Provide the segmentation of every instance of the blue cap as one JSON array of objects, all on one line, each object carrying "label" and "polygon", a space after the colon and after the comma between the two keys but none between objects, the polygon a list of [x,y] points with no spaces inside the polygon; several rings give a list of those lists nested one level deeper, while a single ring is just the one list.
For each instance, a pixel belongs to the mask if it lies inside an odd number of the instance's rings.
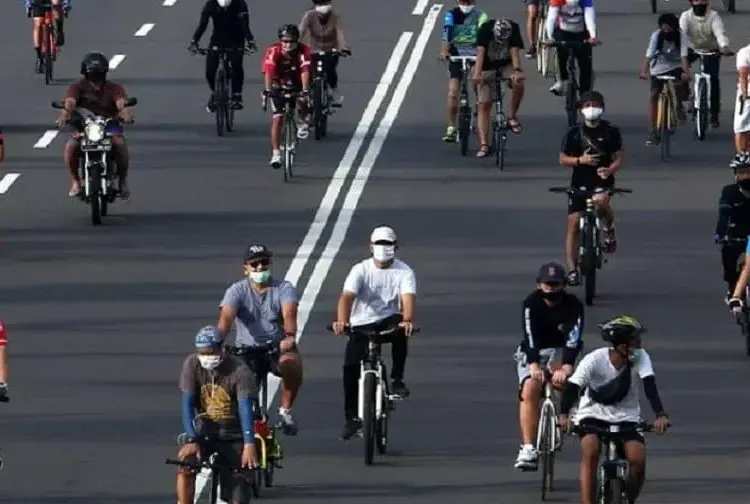
[{"label": "blue cap", "polygon": [[222,342],[222,338],[217,328],[213,326],[205,326],[199,330],[195,337],[195,344],[196,348],[209,348],[215,346],[219,346]]}]

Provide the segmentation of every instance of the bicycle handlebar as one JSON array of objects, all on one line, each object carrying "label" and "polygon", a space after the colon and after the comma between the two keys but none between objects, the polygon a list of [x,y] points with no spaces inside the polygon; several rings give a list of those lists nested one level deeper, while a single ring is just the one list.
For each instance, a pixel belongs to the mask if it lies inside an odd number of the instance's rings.
[{"label": "bicycle handlebar", "polygon": [[280,351],[278,344],[270,340],[268,340],[263,344],[256,346],[236,345],[238,346],[228,345],[224,346],[230,354],[237,356],[245,356],[254,354],[258,355],[263,354],[272,355]]},{"label": "bicycle handlebar", "polygon": [[556,47],[582,47],[588,45],[593,47],[593,44],[586,40],[582,41],[565,41],[549,40],[545,42],[545,45]]},{"label": "bicycle handlebar", "polygon": [[243,469],[243,467],[239,466],[216,464],[213,456],[206,460],[200,460],[197,462],[165,458],[165,464],[170,465],[174,465],[190,469],[199,470],[206,468],[210,470],[218,469],[239,470]]},{"label": "bicycle handlebar", "polygon": [[[344,334],[351,336],[361,335],[370,339],[374,339],[396,333],[403,330],[403,327],[396,326],[386,329],[378,331],[376,330],[362,330],[360,329],[352,330],[351,326],[347,326],[344,331]],[[327,330],[333,332],[333,325],[329,323],[326,327]],[[414,327],[411,333],[416,333],[420,332],[420,328]]]},{"label": "bicycle handlebar", "polygon": [[698,55],[699,57],[710,56],[716,56],[716,55],[725,57],[730,56],[734,56],[735,52],[731,51],[726,53],[722,53],[719,51],[714,50],[706,51],[692,49],[694,53]]},{"label": "bicycle handlebar", "polygon": [[[584,428],[579,425],[574,425],[570,431],[571,434],[576,434],[587,433],[594,430],[596,434],[601,437],[615,437],[624,432],[630,432],[634,431],[645,432],[653,432],[654,428],[654,425],[646,422],[638,422],[633,425],[625,426],[619,426],[617,431],[610,430],[612,426],[608,426],[604,427],[596,425],[586,425]],[[671,426],[669,423],[668,428]]]},{"label": "bicycle handlebar", "polygon": [[217,52],[221,53],[224,52],[228,53],[237,52],[241,52],[245,55],[253,54],[254,51],[247,47],[235,48],[228,48],[216,46],[209,47],[199,47],[195,50],[195,54],[201,55],[205,55],[211,52]]},{"label": "bicycle handlebar", "polygon": [[330,56],[339,55],[342,57],[346,57],[351,56],[351,50],[347,49],[343,49],[339,50],[340,49],[332,48],[334,49],[324,50],[312,51],[312,56]]},{"label": "bicycle handlebar", "polygon": [[9,403],[11,398],[6,395],[3,396],[0,396],[0,403]]},{"label": "bicycle handlebar", "polygon": [[567,187],[563,186],[553,187],[549,188],[549,192],[556,193],[564,193],[573,196],[577,196],[590,197],[595,194],[605,193],[612,194],[629,194],[633,192],[632,189],[611,187],[613,188],[598,188],[588,189]]}]

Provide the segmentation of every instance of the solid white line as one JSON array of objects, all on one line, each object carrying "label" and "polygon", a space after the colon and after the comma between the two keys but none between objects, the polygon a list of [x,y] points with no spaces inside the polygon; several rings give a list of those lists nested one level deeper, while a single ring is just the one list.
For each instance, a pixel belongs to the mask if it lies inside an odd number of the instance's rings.
[{"label": "solid white line", "polygon": [[144,23],[134,34],[134,36],[139,37],[144,37],[154,28],[155,24],[151,23]]},{"label": "solid white line", "polygon": [[176,4],[177,0],[164,0],[163,4],[161,5],[169,7],[172,6],[173,6]]},{"label": "solid white line", "polygon": [[59,134],[59,130],[47,130],[34,145],[33,148],[42,149],[48,147],[51,143],[57,136]]},{"label": "solid white line", "polygon": [[417,0],[417,2],[412,12],[412,15],[416,15],[420,16],[424,14],[424,12],[427,7],[429,3],[429,0]]},{"label": "solid white line", "polygon": [[126,56],[121,54],[117,54],[113,56],[112,57],[109,62],[109,66],[110,70],[114,70],[115,69],[125,60]]},{"label": "solid white line", "polygon": [[[297,285],[305,267],[330,217],[342,188],[371,127],[375,121],[376,115],[387,95],[390,87],[394,80],[413,35],[411,32],[403,32],[393,50],[392,54],[341,160],[340,164],[333,175],[308,231],[296,253],[285,276],[285,280]],[[319,288],[315,292],[312,297],[308,295],[309,283],[299,302],[298,313],[303,314],[299,317],[297,341],[301,338]],[[203,491],[209,482],[209,471],[203,471],[196,477],[195,500],[196,504],[201,500]],[[268,379],[267,404],[271,404],[280,385],[278,377],[271,375]],[[218,504],[226,504],[219,499]]]},{"label": "solid white line", "polygon": [[5,194],[16,180],[20,177],[20,173],[7,173],[0,181],[0,194]]}]

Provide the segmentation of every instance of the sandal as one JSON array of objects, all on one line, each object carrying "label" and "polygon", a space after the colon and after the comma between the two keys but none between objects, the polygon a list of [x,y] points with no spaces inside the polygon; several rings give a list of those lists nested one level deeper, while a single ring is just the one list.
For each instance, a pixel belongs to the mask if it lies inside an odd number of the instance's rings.
[{"label": "sandal", "polygon": [[517,118],[509,118],[507,121],[507,126],[514,134],[518,134],[522,132],[523,128]]},{"label": "sandal", "polygon": [[478,158],[483,158],[489,155],[490,153],[490,148],[488,144],[481,144],[476,154],[477,159]]}]

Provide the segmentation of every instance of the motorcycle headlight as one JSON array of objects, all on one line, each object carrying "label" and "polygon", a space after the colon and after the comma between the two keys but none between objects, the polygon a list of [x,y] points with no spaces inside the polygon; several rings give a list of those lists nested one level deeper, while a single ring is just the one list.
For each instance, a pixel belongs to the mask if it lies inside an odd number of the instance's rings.
[{"label": "motorcycle headlight", "polygon": [[99,124],[93,123],[87,125],[84,131],[86,139],[91,142],[99,142],[103,139],[105,134],[104,127]]}]

